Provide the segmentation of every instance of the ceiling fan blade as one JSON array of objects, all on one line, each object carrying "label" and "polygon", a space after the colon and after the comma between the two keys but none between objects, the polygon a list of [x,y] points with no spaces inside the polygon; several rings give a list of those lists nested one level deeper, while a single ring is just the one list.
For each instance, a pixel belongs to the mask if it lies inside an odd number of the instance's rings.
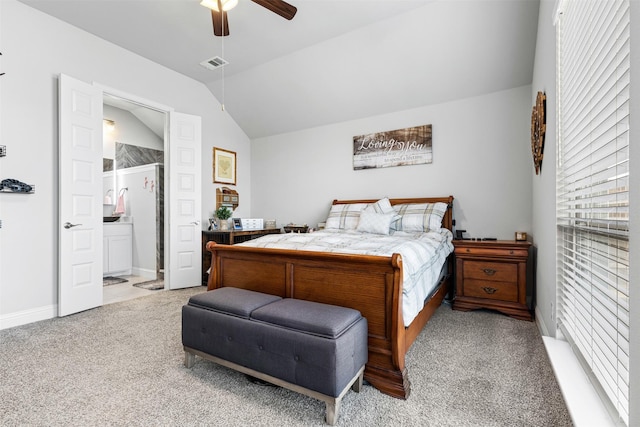
[{"label": "ceiling fan blade", "polygon": [[212,16],[213,28],[215,36],[229,36],[229,29],[227,15],[226,11],[217,12],[213,10],[211,12]]},{"label": "ceiling fan blade", "polygon": [[251,0],[254,2],[279,15],[288,20],[291,20],[295,15],[297,11],[296,7],[282,0]]}]

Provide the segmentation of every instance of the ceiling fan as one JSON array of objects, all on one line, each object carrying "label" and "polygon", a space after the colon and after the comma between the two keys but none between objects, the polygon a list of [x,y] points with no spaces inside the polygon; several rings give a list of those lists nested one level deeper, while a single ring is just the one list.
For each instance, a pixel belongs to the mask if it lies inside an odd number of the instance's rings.
[{"label": "ceiling fan", "polygon": [[[227,17],[227,11],[231,9],[237,5],[238,0],[202,0],[200,4],[211,9],[214,34],[216,36],[229,36],[229,29]],[[297,8],[282,0],[250,0],[290,21],[297,13]]]}]

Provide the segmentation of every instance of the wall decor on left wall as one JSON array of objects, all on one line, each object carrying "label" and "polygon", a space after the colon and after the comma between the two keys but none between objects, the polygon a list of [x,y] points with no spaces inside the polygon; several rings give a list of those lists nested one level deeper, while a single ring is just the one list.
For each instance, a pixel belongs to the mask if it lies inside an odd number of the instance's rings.
[{"label": "wall decor on left wall", "polygon": [[222,148],[213,147],[213,182],[234,185],[236,185],[236,153],[232,151],[221,149]]}]

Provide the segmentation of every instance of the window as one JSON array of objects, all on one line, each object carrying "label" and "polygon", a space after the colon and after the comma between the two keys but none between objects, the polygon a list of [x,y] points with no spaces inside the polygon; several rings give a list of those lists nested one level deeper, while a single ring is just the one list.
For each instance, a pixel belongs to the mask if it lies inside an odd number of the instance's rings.
[{"label": "window", "polygon": [[557,41],[558,126],[557,210],[558,244],[557,248],[558,326],[583,362],[612,410],[628,425],[629,419],[629,202],[629,148],[630,24],[628,0],[566,0],[559,3],[556,37]]}]

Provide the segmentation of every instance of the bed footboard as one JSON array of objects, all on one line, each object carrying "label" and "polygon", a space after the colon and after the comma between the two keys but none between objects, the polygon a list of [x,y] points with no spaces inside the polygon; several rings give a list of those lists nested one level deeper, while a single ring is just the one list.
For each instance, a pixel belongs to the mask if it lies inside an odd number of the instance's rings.
[{"label": "bed footboard", "polygon": [[271,249],[221,245],[209,242],[206,247],[212,254],[212,267],[208,283],[208,290],[229,286],[282,296],[353,308],[361,312],[368,322],[368,361],[365,371],[365,379],[382,392],[395,397],[406,399],[411,391],[405,364],[405,354],[414,337],[407,344],[406,333],[402,317],[402,261],[400,255],[385,257]]}]

